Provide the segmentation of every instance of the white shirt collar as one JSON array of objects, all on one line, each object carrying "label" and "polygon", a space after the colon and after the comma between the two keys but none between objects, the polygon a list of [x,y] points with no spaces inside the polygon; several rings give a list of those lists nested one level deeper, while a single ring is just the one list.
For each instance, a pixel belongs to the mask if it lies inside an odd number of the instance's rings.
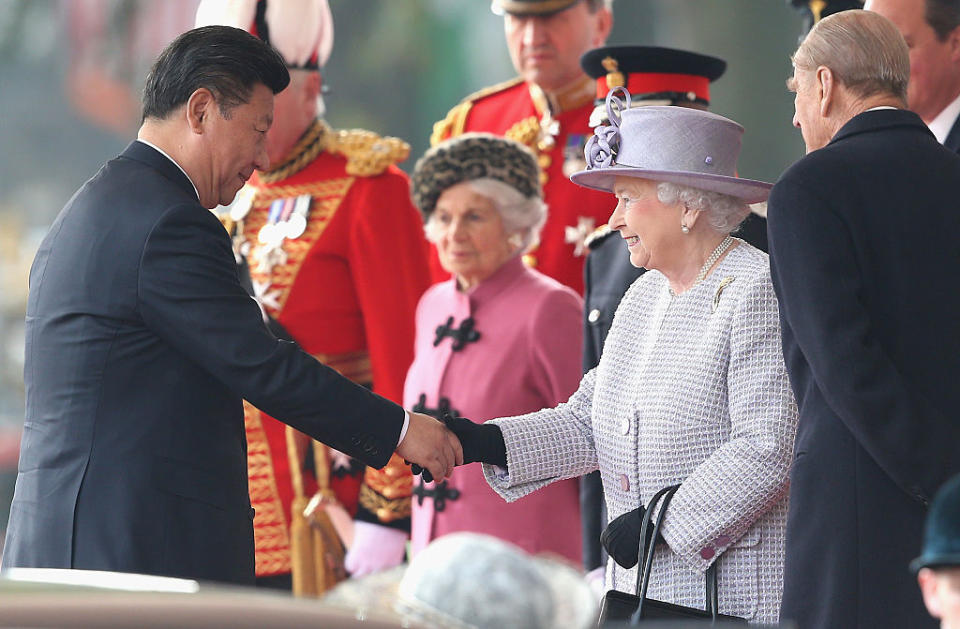
[{"label": "white shirt collar", "polygon": [[938,142],[944,143],[952,128],[954,123],[960,114],[960,93],[957,98],[940,112],[928,125],[929,129],[933,132]]},{"label": "white shirt collar", "polygon": [[186,171],[173,158],[160,148],[154,144],[141,138],[137,138],[137,141],[143,143],[157,151],[177,166],[190,182],[193,187],[198,200],[200,199],[198,189]]},{"label": "white shirt collar", "polygon": [[863,111],[866,112],[873,111],[886,110],[895,110],[898,108],[891,106],[877,106]]}]

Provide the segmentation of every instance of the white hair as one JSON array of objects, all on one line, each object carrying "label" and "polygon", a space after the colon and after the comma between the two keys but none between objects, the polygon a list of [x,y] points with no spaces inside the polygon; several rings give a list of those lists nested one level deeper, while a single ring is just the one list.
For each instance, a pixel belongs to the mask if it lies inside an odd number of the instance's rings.
[{"label": "white hair", "polygon": [[[520,238],[518,253],[525,252],[538,243],[540,232],[546,220],[547,206],[538,196],[526,197],[513,187],[499,180],[487,177],[463,182],[467,184],[473,192],[490,200],[499,213],[505,230],[509,234],[518,234]],[[437,213],[433,211],[424,227],[428,241],[435,243],[440,239],[435,217]]]},{"label": "white hair", "polygon": [[902,36],[894,25],[877,13],[860,10],[849,10],[835,13],[819,21],[808,34],[792,57],[794,66],[805,71],[814,71],[821,66],[828,67],[839,81],[863,98],[877,94],[892,95],[905,102],[907,86],[910,75],[909,50]]},{"label": "white hair", "polygon": [[660,202],[669,205],[678,203],[690,209],[704,212],[711,227],[722,234],[731,234],[750,213],[749,205],[737,197],[668,182],[659,182],[657,186],[657,195]]}]

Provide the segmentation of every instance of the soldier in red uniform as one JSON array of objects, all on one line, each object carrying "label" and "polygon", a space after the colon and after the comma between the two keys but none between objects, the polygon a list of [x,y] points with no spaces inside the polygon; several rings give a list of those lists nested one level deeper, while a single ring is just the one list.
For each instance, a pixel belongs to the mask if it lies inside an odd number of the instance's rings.
[{"label": "soldier in red uniform", "polygon": [[[493,0],[493,9],[504,14],[506,42],[519,77],[470,95],[448,113],[445,119],[435,124],[430,144],[470,131],[483,131],[505,136],[529,146],[537,155],[541,166],[548,215],[539,246],[526,257],[528,264],[583,294],[584,238],[608,220],[613,207],[610,196],[571,184],[567,175],[583,168],[583,146],[593,132],[588,122],[593,106],[595,83],[580,67],[579,57],[588,50],[603,45],[612,27],[611,0]],[[448,278],[433,255],[432,270],[435,282]]]},{"label": "soldier in red uniform", "polygon": [[[403,381],[413,357],[414,311],[419,298],[430,282],[422,220],[410,200],[408,178],[393,164],[408,157],[409,145],[395,138],[382,138],[368,131],[334,131],[322,120],[321,71],[332,47],[333,26],[327,0],[203,0],[198,8],[197,25],[224,24],[244,28],[274,46],[290,66],[291,85],[275,97],[274,123],[266,138],[271,170],[255,173],[223,218],[233,237],[238,263],[248,268],[252,292],[265,313],[265,318],[278,335],[286,334],[312,355],[355,381],[394,401],[401,402]],[[256,572],[259,584],[289,587],[291,569],[291,506],[297,493],[315,491],[317,480],[304,472],[304,459],[317,452],[318,478],[328,479],[338,502],[361,523],[377,523],[376,530],[394,542],[390,547],[402,554],[409,527],[411,482],[409,470],[396,455],[384,470],[372,470],[336,451],[307,447],[306,437],[286,432],[285,426],[245,402],[251,503],[255,509]]]}]

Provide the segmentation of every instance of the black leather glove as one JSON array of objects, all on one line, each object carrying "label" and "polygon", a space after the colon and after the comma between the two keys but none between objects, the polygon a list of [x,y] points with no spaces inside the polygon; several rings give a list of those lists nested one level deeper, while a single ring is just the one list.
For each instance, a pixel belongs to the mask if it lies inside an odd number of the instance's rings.
[{"label": "black leather glove", "polygon": [[[493,424],[478,424],[464,417],[454,417],[445,412],[441,419],[445,424],[457,437],[461,444],[463,452],[464,464],[480,462],[506,467],[505,445],[500,428]],[[430,482],[434,480],[429,471],[416,464],[410,464],[413,474],[420,474],[425,482]]]},{"label": "black leather glove", "polygon": [[[641,526],[645,509],[641,506],[618,517],[611,521],[600,535],[600,542],[613,560],[624,568],[629,569],[637,565],[639,554]],[[653,531],[653,527],[649,525],[647,533],[648,539]],[[663,538],[658,536],[656,543],[664,542]],[[649,547],[649,538],[643,548]]]},{"label": "black leather glove", "polygon": [[463,451],[464,464],[479,462],[506,467],[506,458],[505,445],[501,430],[497,425],[488,423],[478,424],[464,417],[452,417],[445,413],[443,420],[449,429],[454,432],[461,444]]}]

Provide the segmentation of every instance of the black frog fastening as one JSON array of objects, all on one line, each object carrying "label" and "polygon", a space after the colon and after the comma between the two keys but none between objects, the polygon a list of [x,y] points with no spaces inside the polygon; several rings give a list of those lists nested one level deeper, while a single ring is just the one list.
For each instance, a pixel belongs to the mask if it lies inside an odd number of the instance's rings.
[{"label": "black frog fastening", "polygon": [[442,481],[434,485],[434,488],[427,488],[421,479],[412,491],[413,495],[417,497],[418,505],[422,505],[424,498],[429,497],[433,498],[434,508],[436,512],[441,512],[445,510],[447,500],[454,501],[458,500],[462,493],[457,489],[448,487],[447,481]]},{"label": "black frog fastening", "polygon": [[454,317],[450,315],[447,320],[443,325],[437,326],[435,332],[436,336],[433,345],[438,346],[444,338],[449,337],[453,338],[452,351],[460,351],[469,343],[478,341],[480,338],[480,332],[473,328],[475,324],[473,318],[469,317],[461,321],[459,328],[453,327]]},{"label": "black frog fastening", "polygon": [[437,408],[431,408],[426,406],[426,393],[421,393],[416,404],[411,409],[413,412],[422,413],[438,419],[442,419],[443,414],[447,413],[455,417],[460,417],[459,411],[451,407],[451,403],[449,399],[444,397],[439,398]]}]

